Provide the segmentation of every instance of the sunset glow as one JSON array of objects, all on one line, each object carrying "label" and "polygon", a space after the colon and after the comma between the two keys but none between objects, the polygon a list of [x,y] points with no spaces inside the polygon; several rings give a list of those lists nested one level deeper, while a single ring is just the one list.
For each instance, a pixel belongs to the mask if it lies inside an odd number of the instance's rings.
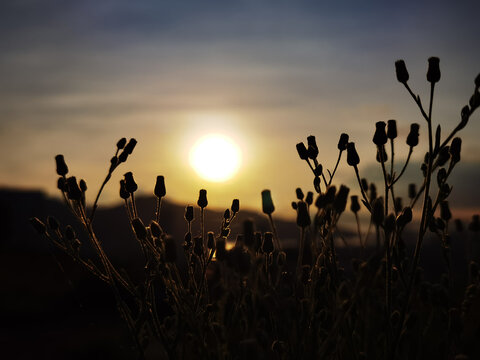
[{"label": "sunset glow", "polygon": [[218,134],[210,134],[196,141],[190,152],[190,163],[193,169],[204,179],[215,182],[223,182],[233,177],[240,167],[241,161],[241,152],[238,146],[228,137]]}]

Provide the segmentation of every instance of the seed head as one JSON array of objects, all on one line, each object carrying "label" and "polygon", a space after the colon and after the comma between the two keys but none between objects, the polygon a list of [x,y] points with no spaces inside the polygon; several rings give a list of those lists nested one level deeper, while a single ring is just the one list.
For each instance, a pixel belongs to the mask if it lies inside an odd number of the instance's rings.
[{"label": "seed head", "polygon": [[230,219],[230,210],[228,209],[227,208],[224,212],[223,219],[224,217],[225,222],[228,222]]},{"label": "seed head", "polygon": [[296,144],[297,151],[299,155],[299,157],[303,160],[307,160],[309,156],[307,155],[309,155],[308,151],[303,142]]},{"label": "seed head", "polygon": [[397,129],[396,120],[390,119],[392,120],[388,120],[387,125],[387,137],[392,140],[396,138],[397,136]]},{"label": "seed head", "polygon": [[67,178],[67,195],[70,200],[73,200],[80,201],[82,197],[82,193],[77,182],[76,177],[72,176],[72,177]]},{"label": "seed head", "polygon": [[207,195],[207,191],[205,189],[201,189],[199,192],[199,197],[197,203],[198,206],[203,209],[204,208],[208,205]]},{"label": "seed head", "polygon": [[463,222],[459,219],[455,219],[454,224],[455,222],[455,227],[457,232],[463,232],[464,230],[464,226]]},{"label": "seed head", "polygon": [[410,132],[407,137],[406,143],[411,147],[414,147],[418,145],[419,139],[419,125],[415,123],[412,123],[410,127]]},{"label": "seed head", "polygon": [[56,170],[57,174],[61,176],[65,176],[68,172],[68,168],[65,162],[64,157],[63,155],[57,155],[55,156],[56,166]]},{"label": "seed head", "polygon": [[350,209],[353,213],[357,214],[360,209],[361,208],[358,200],[358,196],[357,195],[353,195],[349,198],[351,199],[351,204]]},{"label": "seed head", "polygon": [[193,206],[188,205],[185,210],[185,212],[184,216],[186,221],[189,222],[193,221],[194,217],[194,211]]},{"label": "seed head", "polygon": [[396,76],[398,81],[403,84],[407,84],[405,83],[409,80],[409,76],[404,60],[397,60],[395,63]]},{"label": "seed head", "polygon": [[65,178],[62,176],[60,176],[57,181],[57,188],[63,192],[66,192],[67,190]]},{"label": "seed head", "polygon": [[137,143],[136,139],[132,138],[131,138],[128,143],[125,147],[124,150],[128,155],[132,154],[133,151]]},{"label": "seed head", "polygon": [[308,149],[307,148],[308,153],[308,157],[313,160],[317,158],[319,151],[316,142],[315,136],[311,135],[307,137]]},{"label": "seed head", "polygon": [[79,182],[79,186],[81,191],[84,193],[86,192],[87,188],[87,187],[86,183],[84,179],[81,179]]},{"label": "seed head", "polygon": [[298,206],[297,207],[297,202],[293,201],[292,201],[291,205],[293,210],[297,210]]},{"label": "seed head", "polygon": [[120,196],[121,198],[126,200],[127,199],[130,197],[130,193],[127,191],[125,183],[125,180],[120,180]]},{"label": "seed head", "polygon": [[381,146],[386,144],[387,140],[387,136],[385,128],[386,127],[386,123],[384,121],[380,121],[376,123],[376,130],[374,134],[373,141],[377,146]]},{"label": "seed head", "polygon": [[262,196],[262,209],[265,214],[270,215],[274,212],[275,209],[271,195],[271,194],[270,190],[266,189],[267,190],[263,190],[261,194]]},{"label": "seed head", "polygon": [[339,151],[343,151],[347,149],[348,139],[349,141],[349,135],[345,133],[342,133],[340,136],[339,141],[337,147]]},{"label": "seed head", "polygon": [[304,194],[301,188],[296,188],[296,195],[298,200],[302,201],[304,197]]},{"label": "seed head", "polygon": [[371,201],[372,201],[377,198],[377,192],[376,185],[372,182],[370,185],[369,189],[370,197],[369,197]]},{"label": "seed head", "polygon": [[157,176],[156,180],[156,184],[154,190],[154,195],[160,198],[164,197],[166,194],[166,189],[165,185],[164,176]]},{"label": "seed head", "polygon": [[315,168],[314,170],[314,174],[316,177],[320,177],[321,176],[323,171],[323,167],[322,164],[318,164]]},{"label": "seed head", "polygon": [[305,198],[305,201],[309,206],[312,205],[313,201],[313,194],[314,196],[313,192],[309,191],[308,193],[307,191],[307,194]]},{"label": "seed head", "polygon": [[348,165],[353,166],[359,165],[360,159],[357,152],[355,148],[355,143],[353,142],[349,142],[347,145],[347,161]]},{"label": "seed head", "polygon": [[433,84],[439,81],[440,79],[441,73],[440,75],[439,61],[440,61],[438,57],[430,57],[428,60],[427,81],[428,81]]}]

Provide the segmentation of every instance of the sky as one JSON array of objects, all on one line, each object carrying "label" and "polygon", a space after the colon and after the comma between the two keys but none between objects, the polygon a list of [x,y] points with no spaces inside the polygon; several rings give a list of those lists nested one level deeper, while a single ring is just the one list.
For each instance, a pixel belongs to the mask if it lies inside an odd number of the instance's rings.
[{"label": "sky", "polygon": [[[261,206],[260,191],[271,188],[278,215],[292,218],[291,200],[295,200],[295,187],[313,191],[311,171],[296,153],[295,144],[310,135],[316,135],[323,167],[332,169],[337,157],[336,147],[340,133],[347,132],[356,144],[361,158],[360,175],[379,181],[381,173],[375,158],[375,147],[371,141],[376,122],[396,119],[400,130],[395,153],[401,168],[408,149],[404,142],[411,122],[420,123],[422,140],[413,157],[414,162],[403,185],[419,176],[419,163],[426,149],[426,124],[411,98],[395,77],[394,61],[404,59],[410,74],[410,86],[428,103],[427,60],[431,55],[440,57],[442,78],[436,89],[433,114],[434,124],[441,123],[444,136],[459,122],[460,109],[466,104],[473,90],[473,80],[480,71],[480,49],[478,42],[479,1],[363,1],[146,1],[63,1],[3,0],[0,6],[0,187],[40,189],[52,195],[56,194],[55,154],[64,154],[72,175],[87,180],[90,201],[103,180],[117,140],[122,137],[137,138],[138,144],[133,155],[117,171],[104,193],[104,205],[118,202],[118,181],[127,170],[133,172],[141,192],[151,195],[156,175],[165,175],[168,199],[183,204],[195,204],[200,188],[207,189],[211,206],[227,208],[233,198],[239,198],[243,207],[259,210]],[[198,138],[212,132],[230,136],[242,150],[243,158],[239,172],[228,182],[214,183],[201,179],[188,163],[188,152]],[[477,208],[480,198],[476,186],[480,180],[480,120],[477,112],[461,135],[463,142],[462,162],[453,176],[458,208]],[[358,194],[352,169],[346,165],[344,157],[334,184],[347,183]]]}]

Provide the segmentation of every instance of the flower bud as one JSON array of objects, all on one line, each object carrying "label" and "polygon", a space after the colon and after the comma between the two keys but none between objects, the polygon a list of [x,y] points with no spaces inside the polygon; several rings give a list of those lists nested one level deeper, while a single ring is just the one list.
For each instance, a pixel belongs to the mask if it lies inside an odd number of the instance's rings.
[{"label": "flower bud", "polygon": [[299,201],[297,205],[297,225],[302,228],[308,227],[310,225],[311,221],[310,216],[308,212],[307,204],[303,201]]},{"label": "flower bud", "polygon": [[227,208],[224,212],[223,219],[224,217],[225,222],[227,222],[227,224],[230,220],[230,210],[228,209]]},{"label": "flower bud", "polygon": [[451,158],[451,162],[456,163],[460,161],[461,148],[462,142],[461,138],[457,137],[455,137],[452,141],[449,151],[450,151]]},{"label": "flower bud", "polygon": [[87,188],[87,187],[86,183],[84,179],[81,179],[79,182],[79,186],[81,191],[84,193],[86,192]]},{"label": "flower bud", "polygon": [[265,214],[269,215],[273,213],[275,209],[271,195],[271,194],[270,190],[266,189],[267,190],[263,190],[261,194],[262,198],[262,209]]},{"label": "flower bud", "polygon": [[60,176],[57,181],[57,188],[63,192],[65,192],[67,191],[66,182],[65,178],[61,176]]},{"label": "flower bud", "polygon": [[233,199],[232,203],[231,208],[232,213],[235,214],[239,212],[239,199]]},{"label": "flower bud", "polygon": [[335,197],[333,205],[334,210],[339,214],[343,212],[345,210],[348,198],[348,195],[350,190],[347,186],[341,185],[339,190]]},{"label": "flower bud", "polygon": [[347,161],[348,165],[353,166],[359,165],[360,159],[357,152],[355,148],[355,143],[353,142],[349,142],[347,145]]},{"label": "flower bud", "polygon": [[438,166],[442,166],[446,164],[450,157],[449,148],[449,146],[444,146],[446,147],[441,148],[438,155],[437,162]]},{"label": "flower bud", "polygon": [[297,151],[299,155],[299,157],[303,160],[307,160],[308,158],[308,151],[303,142],[296,144]]},{"label": "flower bud", "polygon": [[76,177],[72,176],[72,177],[67,178],[67,195],[70,200],[75,200],[79,201],[82,197],[82,193],[79,187],[77,182]]},{"label": "flower bud", "polygon": [[298,206],[297,207],[297,202],[293,201],[292,201],[291,205],[293,210],[297,210]]},{"label": "flower bud", "polygon": [[314,196],[313,192],[309,191],[308,193],[307,191],[307,194],[305,198],[305,201],[309,206],[312,205],[313,201],[313,194]]},{"label": "flower bud", "polygon": [[147,235],[147,231],[145,226],[141,219],[139,218],[134,218],[131,223],[131,224],[138,239],[142,240],[146,239]]},{"label": "flower bud", "polygon": [[166,194],[166,189],[165,185],[164,176],[157,176],[156,180],[156,184],[154,190],[154,195],[160,198],[164,197]]},{"label": "flower bud", "polygon": [[193,221],[194,217],[194,211],[193,206],[190,206],[190,205],[186,207],[184,216],[186,221],[189,222]]},{"label": "flower bud", "polygon": [[428,81],[433,84],[439,81],[441,76],[440,72],[439,63],[439,58],[437,57],[429,57],[428,62],[427,81]]},{"label": "flower bud", "polygon": [[56,157],[55,155],[56,166],[56,170],[57,174],[61,176],[65,176],[68,172],[68,168],[65,162],[64,157],[63,155],[57,155]]},{"label": "flower bud", "polygon": [[358,200],[358,196],[354,195],[353,195],[350,197],[351,201],[350,209],[353,213],[357,214],[360,209],[361,208]]},{"label": "flower bud", "polygon": [[29,219],[30,223],[35,230],[36,230],[39,235],[44,235],[47,233],[45,224],[36,217],[33,217]]},{"label": "flower bud", "polygon": [[173,237],[169,235],[167,235],[164,242],[165,256],[165,261],[170,263],[174,263],[176,262],[177,254],[177,250],[176,243]]},{"label": "flower bud", "polygon": [[262,249],[264,253],[269,254],[273,252],[274,250],[273,235],[274,234],[270,232],[266,232],[264,235],[263,246],[262,244]]},{"label": "flower bud", "polygon": [[130,197],[130,193],[127,191],[125,183],[125,180],[120,180],[120,197],[125,200],[129,198]]},{"label": "flower bud", "polygon": [[340,136],[339,141],[337,146],[338,150],[343,151],[347,149],[348,139],[349,141],[349,135],[345,133],[342,133]]},{"label": "flower bud", "polygon": [[409,80],[409,76],[404,60],[397,60],[395,63],[396,76],[398,81],[403,84],[404,84]]},{"label": "flower bud", "polygon": [[387,135],[385,130],[386,124],[385,122],[381,121],[380,121],[376,123],[376,130],[374,134],[373,141],[377,146],[380,146],[386,144],[387,140]]},{"label": "flower bud", "polygon": [[388,158],[387,154],[385,150],[385,146],[382,145],[382,146],[377,147],[377,151],[376,158],[377,162],[382,163],[382,162],[386,162],[388,159]]},{"label": "flower bud", "polygon": [[124,150],[128,155],[132,154],[133,151],[137,143],[136,139],[132,138],[131,138],[128,143],[125,147]]},{"label": "flower bud", "polygon": [[414,199],[416,196],[417,195],[416,186],[414,183],[410,183],[408,186],[408,196],[410,199]]},{"label": "flower bud", "polygon": [[322,174],[323,170],[323,166],[320,164],[318,164],[314,170],[314,174],[316,177],[320,177]]},{"label": "flower bud", "polygon": [[387,137],[392,140],[396,138],[397,136],[397,129],[396,120],[390,119],[392,120],[388,120],[387,125]]},{"label": "flower bud", "polygon": [[117,145],[117,149],[123,149],[125,146],[127,141],[126,138],[122,138],[117,142],[116,147]]},{"label": "flower bud", "polygon": [[138,187],[134,180],[132,172],[128,172],[124,174],[125,183],[125,187],[128,192],[130,193],[134,193],[138,188]]},{"label": "flower bud", "polygon": [[197,203],[198,206],[203,209],[204,208],[208,205],[207,196],[207,192],[205,189],[201,189],[199,192],[199,197]]},{"label": "flower bud", "polygon": [[296,188],[296,195],[298,200],[302,201],[304,197],[304,194],[302,190],[300,189],[302,188]]},{"label": "flower bud", "polygon": [[215,249],[215,242],[214,233],[210,231],[210,232],[207,233],[207,246],[209,250]]},{"label": "flower bud", "polygon": [[440,204],[440,213],[441,219],[447,222],[452,218],[452,215],[449,206],[448,201],[441,201]]},{"label": "flower bud", "polygon": [[313,183],[315,191],[320,194],[321,192],[321,188],[320,183],[321,185],[321,180],[319,176],[316,175],[314,178]]},{"label": "flower bud", "polygon": [[313,160],[317,158],[319,151],[316,142],[315,136],[312,135],[307,137],[308,149],[307,148],[308,153],[308,157]]},{"label": "flower bud", "polygon": [[407,137],[406,143],[411,147],[414,147],[418,145],[419,139],[419,125],[415,123],[412,123],[410,127],[410,132]]},{"label": "flower bud", "polygon": [[160,226],[156,221],[152,221],[150,225],[150,230],[152,234],[153,237],[160,238],[161,234],[162,236],[162,231]]}]

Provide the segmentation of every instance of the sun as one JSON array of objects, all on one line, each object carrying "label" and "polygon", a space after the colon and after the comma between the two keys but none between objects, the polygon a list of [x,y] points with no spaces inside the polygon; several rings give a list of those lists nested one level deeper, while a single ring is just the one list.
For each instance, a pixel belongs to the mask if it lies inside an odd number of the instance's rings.
[{"label": "sun", "polygon": [[200,177],[213,182],[223,182],[233,177],[236,173],[241,165],[242,155],[240,149],[231,138],[220,134],[209,134],[199,139],[191,148],[189,157],[191,166],[197,173]]}]

